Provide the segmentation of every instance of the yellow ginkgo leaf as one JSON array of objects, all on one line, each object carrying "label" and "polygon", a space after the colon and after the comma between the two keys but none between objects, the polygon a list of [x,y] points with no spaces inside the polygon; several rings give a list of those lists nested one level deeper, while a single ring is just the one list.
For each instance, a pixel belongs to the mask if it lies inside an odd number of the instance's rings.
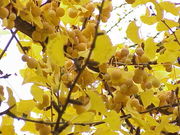
[{"label": "yellow ginkgo leaf", "polygon": [[35,85],[32,85],[31,88],[31,93],[34,99],[40,103],[44,102],[43,101],[43,93],[44,93],[42,89]]},{"label": "yellow ginkgo leaf", "polygon": [[156,16],[151,16],[150,13],[149,9],[146,9],[146,14],[140,17],[141,21],[146,24],[151,25],[157,22]]},{"label": "yellow ginkgo leaf", "polygon": [[32,69],[26,68],[27,69],[20,70],[20,73],[24,79],[23,82],[23,84],[31,82],[35,82],[42,85],[42,86],[45,85],[46,85],[46,79],[40,76]]},{"label": "yellow ginkgo leaf", "polygon": [[121,122],[120,117],[117,112],[116,113],[113,109],[112,111],[106,113],[106,117],[105,122],[107,122],[107,123],[112,130],[118,130],[120,127]]},{"label": "yellow ginkgo leaf", "polygon": [[7,102],[9,106],[12,106],[16,104],[16,102],[15,98],[13,94],[13,92],[11,88],[7,87],[8,97],[8,101]]},{"label": "yellow ginkgo leaf", "polygon": [[178,8],[176,8],[175,4],[171,2],[167,1],[162,1],[164,2],[160,2],[159,4],[161,7],[162,8],[167,12],[169,12],[176,16],[179,15],[179,11]]},{"label": "yellow ginkgo leaf", "polygon": [[111,56],[115,53],[116,47],[113,47],[110,39],[107,35],[100,35],[102,36],[98,36],[96,42],[95,47],[93,51],[92,60],[93,58],[95,62],[96,61],[100,63],[104,63],[108,61]]},{"label": "yellow ginkgo leaf", "polygon": [[171,51],[167,50],[163,53],[165,54],[160,55],[158,58],[157,62],[160,63],[170,62],[173,63],[176,61],[178,56],[180,56],[180,52],[178,51]]},{"label": "yellow ginkgo leaf", "polygon": [[2,118],[1,129],[2,135],[15,135],[15,132],[13,124],[14,121],[13,118],[12,118],[8,116],[3,116]]},{"label": "yellow ginkgo leaf", "polygon": [[164,115],[162,116],[161,117],[161,122],[155,129],[156,132],[159,133],[164,129],[165,130],[172,133],[180,131],[180,130],[179,126],[174,125],[170,123],[169,122],[170,116]]},{"label": "yellow ginkgo leaf", "polygon": [[179,26],[179,23],[172,20],[164,19],[166,20],[160,21],[159,21],[156,27],[156,28],[158,31],[162,31],[169,30],[169,28],[171,28]]},{"label": "yellow ginkgo leaf", "polygon": [[85,112],[79,115],[74,119],[71,121],[74,123],[84,123],[93,122],[94,116],[95,114],[92,112]]},{"label": "yellow ginkgo leaf", "polygon": [[163,17],[163,11],[157,2],[158,1],[152,0],[150,1],[154,4],[156,12],[156,18],[159,22]]},{"label": "yellow ginkgo leaf", "polygon": [[96,133],[95,131],[94,135],[118,135],[120,134],[114,131],[105,124],[104,124],[102,125],[100,126],[102,127],[97,128]]},{"label": "yellow ginkgo leaf", "polygon": [[28,55],[36,59],[41,59],[42,57],[40,54],[42,50],[42,46],[35,44],[31,44],[30,42],[31,46],[30,44],[31,48],[30,46],[31,49],[28,51]]},{"label": "yellow ginkgo leaf", "polygon": [[174,41],[168,41],[170,42],[166,42],[163,44],[166,49],[170,51],[175,51],[180,50],[180,44],[179,46],[178,42]]},{"label": "yellow ginkgo leaf", "polygon": [[49,40],[47,47],[47,53],[49,57],[51,62],[54,64],[58,65],[59,66],[64,66],[65,60],[63,48],[66,43],[67,43],[67,36],[66,36],[62,34],[56,34],[55,37],[51,37]]},{"label": "yellow ginkgo leaf", "polygon": [[81,126],[83,125],[75,125],[74,133],[75,132],[85,132],[90,130],[90,126],[89,125],[83,126],[85,125]]},{"label": "yellow ginkgo leaf", "polygon": [[17,102],[17,112],[23,114],[21,113],[28,114],[29,114],[31,110],[35,107],[35,102],[32,100],[20,100],[20,102]]},{"label": "yellow ginkgo leaf", "polygon": [[88,90],[87,93],[90,99],[90,103],[91,105],[90,109],[94,110],[103,114],[106,112],[106,108],[102,98],[99,94],[94,91],[90,90]]},{"label": "yellow ginkgo leaf", "polygon": [[144,51],[145,55],[151,60],[153,60],[154,59],[156,55],[156,51],[158,47],[157,48],[155,41],[154,43],[153,38],[149,38],[143,43],[145,44]]},{"label": "yellow ginkgo leaf", "polygon": [[146,91],[141,93],[140,96],[141,94],[141,99],[143,103],[144,106],[146,107],[150,105],[152,103],[156,106],[158,106],[160,101],[159,101],[158,97],[156,97],[155,98],[154,93],[152,89],[148,90],[146,90]]},{"label": "yellow ginkgo leaf", "polygon": [[35,123],[31,122],[25,122],[24,126],[21,128],[21,131],[27,131],[31,133],[37,134],[39,132],[36,130]]},{"label": "yellow ginkgo leaf", "polygon": [[129,24],[127,29],[126,32],[127,37],[133,42],[136,43],[140,43],[141,41],[140,37],[139,36],[139,31],[138,33],[139,29],[136,24],[135,21],[131,21],[133,22],[129,22],[131,23]]}]

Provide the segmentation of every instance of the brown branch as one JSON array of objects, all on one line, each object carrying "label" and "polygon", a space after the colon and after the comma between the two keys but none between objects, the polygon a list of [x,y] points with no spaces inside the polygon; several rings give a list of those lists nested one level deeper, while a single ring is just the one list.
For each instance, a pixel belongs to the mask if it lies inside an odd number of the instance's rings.
[{"label": "brown branch", "polygon": [[[26,54],[26,53],[22,45],[16,36],[16,34],[14,34],[14,37],[20,47],[24,54]],[[13,32],[14,31],[10,30],[11,34],[13,34]]]},{"label": "brown branch", "polygon": [[138,63],[132,63],[128,64],[120,62],[113,62],[113,64],[115,64],[119,66],[141,66],[139,65],[143,66],[156,65],[158,64],[157,61],[153,61],[146,63],[142,63],[136,64]]},{"label": "brown branch", "polygon": [[[5,114],[15,119],[20,120],[31,122],[36,123],[45,124],[49,125],[53,125],[57,124],[56,122],[49,122],[36,120],[24,118],[25,117],[19,117],[14,114],[11,112],[10,111],[11,109],[15,107],[15,105],[14,105],[10,107],[9,108],[2,112],[0,112],[0,116]],[[72,125],[77,125],[86,126],[87,125],[94,126],[106,123],[103,121],[98,121],[96,122],[82,123],[72,123]],[[61,122],[59,123],[58,124],[68,125],[67,124],[69,125],[69,122]]]},{"label": "brown branch", "polygon": [[[128,127],[129,125],[130,129],[130,133],[133,133],[133,130],[137,130],[135,128],[128,119],[125,119],[125,121]],[[121,111],[123,115],[126,115],[123,109],[121,107]]]},{"label": "brown branch", "polygon": [[15,22],[14,20],[15,24],[15,28],[19,31],[23,33],[31,38],[32,36],[32,34],[35,29],[35,27],[29,23],[23,20],[19,17],[16,17]]},{"label": "brown branch", "polygon": [[[162,106],[157,107],[153,107],[144,111],[138,113],[142,114],[152,112],[152,111],[157,110],[168,108],[175,107],[180,105],[180,103],[173,103],[175,104],[170,104]],[[133,118],[132,117],[132,115],[131,114],[128,114],[120,116],[120,118],[125,119]]]},{"label": "brown branch", "polygon": [[146,110],[146,111],[139,112],[140,114],[149,113],[147,112],[152,112],[154,110],[165,109],[166,108],[175,107],[180,105],[180,103],[173,103],[175,104],[170,104],[162,106],[156,107],[151,108]]},{"label": "brown branch", "polygon": [[[73,89],[77,82],[80,76],[88,64],[88,60],[89,61],[93,51],[95,47],[95,43],[97,38],[98,33],[98,29],[100,22],[102,10],[104,4],[104,0],[102,0],[102,1],[101,5],[99,9],[99,13],[96,26],[95,25],[95,30],[93,42],[92,42],[90,51],[84,65],[82,67],[79,71],[73,83],[70,87],[69,93],[68,94],[67,99],[61,111],[61,113],[58,113],[57,123],[59,122],[62,117],[62,116],[64,113],[69,103],[69,102]],[[58,124],[56,124],[54,132],[55,131],[59,131],[58,127],[59,128]]]},{"label": "brown branch", "polygon": [[163,20],[160,21],[163,22],[167,28],[171,31],[175,38],[178,44],[180,45],[180,42],[177,37],[174,31],[172,31],[172,30],[167,23]]},{"label": "brown branch", "polygon": [[0,61],[1,59],[7,50],[11,43],[13,39],[15,34],[16,34],[17,30],[14,30],[16,31],[12,33],[12,35],[4,49],[1,53],[0,56]]},{"label": "brown branch", "polygon": [[8,113],[11,109],[15,107],[15,105],[12,105],[12,106],[5,110],[6,111],[0,112],[0,116]]},{"label": "brown branch", "polygon": [[10,77],[12,75],[10,74],[6,74],[2,76],[0,76],[0,79],[6,79]]}]

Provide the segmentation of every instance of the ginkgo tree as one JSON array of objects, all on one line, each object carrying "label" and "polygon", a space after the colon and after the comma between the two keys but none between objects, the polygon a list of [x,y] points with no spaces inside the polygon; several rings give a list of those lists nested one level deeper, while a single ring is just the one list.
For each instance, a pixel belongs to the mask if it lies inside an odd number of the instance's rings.
[{"label": "ginkgo tree", "polygon": [[[14,38],[17,42],[17,48],[22,55],[22,61],[27,65],[19,71],[24,80],[23,84],[31,83],[30,91],[34,99],[17,101],[11,88],[0,85],[0,99],[1,103],[7,104],[9,107],[0,113],[2,120],[0,130],[3,135],[11,135],[20,134],[15,132],[14,119],[24,121],[24,125],[21,130],[37,135],[77,135],[82,134],[105,135],[116,135],[120,134],[127,135],[178,135],[180,130],[180,93],[179,89],[180,85],[180,23],[179,19],[180,11],[179,3],[173,3],[168,1],[158,0],[125,0],[122,5],[115,7],[111,4],[117,0],[100,0],[98,1],[88,0],[0,0],[0,17],[2,21],[2,25],[5,29],[10,31],[12,36],[5,48],[1,48],[0,53],[0,60],[3,56]],[[117,27],[121,20],[120,18],[109,30],[102,29],[107,22],[113,12],[118,9],[120,10],[123,6],[134,9],[141,6],[145,6],[146,10],[139,18],[140,22],[148,27],[155,26],[157,35],[144,37],[140,32],[140,28],[144,26],[140,26],[136,18],[129,22],[128,26],[125,32],[127,42],[115,45],[113,45],[108,32]],[[6,74],[0,71],[0,79],[8,78],[10,74]],[[166,15],[169,14],[176,19],[169,19]],[[160,35],[159,41],[155,40]],[[8,95],[4,95],[5,90]]]}]

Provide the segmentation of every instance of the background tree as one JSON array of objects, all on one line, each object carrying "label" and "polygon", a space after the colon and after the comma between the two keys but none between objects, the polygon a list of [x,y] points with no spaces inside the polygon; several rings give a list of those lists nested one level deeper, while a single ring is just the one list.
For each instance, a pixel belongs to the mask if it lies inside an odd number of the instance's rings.
[{"label": "background tree", "polygon": [[[180,104],[179,97],[180,71],[179,67],[180,63],[180,28],[179,16],[180,10],[179,3],[172,3],[167,1],[157,0],[125,0],[120,6],[112,7],[112,0],[91,1],[89,0],[49,0],[45,1],[37,0],[0,0],[0,17],[3,23],[3,27],[10,30],[12,36],[4,49],[0,52],[0,59],[3,57],[12,40],[16,40],[20,51],[23,55],[22,60],[28,65],[23,69],[19,71],[24,79],[23,84],[28,83],[32,84],[30,91],[33,97],[31,100],[16,100],[11,89],[7,87],[0,86],[0,95],[1,103],[6,104],[10,107],[0,113],[2,118],[1,131],[2,135],[11,135],[16,134],[13,123],[15,119],[26,122],[21,130],[29,132],[33,134],[48,135],[50,134],[55,135],[79,134],[112,135],[116,134],[133,135],[171,135],[169,134],[178,135],[180,128]],[[110,36],[115,36],[109,33],[115,28],[118,29],[127,16],[141,6],[146,8],[144,15],[135,18],[128,22],[128,26],[124,33],[121,29],[119,37],[125,35],[123,42],[113,46]],[[127,12],[123,16],[118,13],[119,19],[109,27],[105,27],[109,24],[108,20],[112,14],[120,11],[125,7]],[[144,35],[143,28],[144,25],[149,28],[156,27],[155,36]],[[6,74],[1,71],[0,79],[8,78],[11,74]],[[168,19],[168,13],[173,19]],[[4,96],[5,90],[9,95]]]}]

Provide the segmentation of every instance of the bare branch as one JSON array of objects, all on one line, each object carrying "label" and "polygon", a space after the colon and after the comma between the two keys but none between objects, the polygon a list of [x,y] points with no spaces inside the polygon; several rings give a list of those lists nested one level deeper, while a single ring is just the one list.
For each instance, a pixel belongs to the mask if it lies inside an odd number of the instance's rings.
[{"label": "bare branch", "polygon": [[1,53],[0,56],[0,61],[1,59],[7,50],[11,43],[13,39],[15,34],[16,34],[17,30],[16,29],[14,33],[13,31],[13,33],[7,44],[4,49]]}]

